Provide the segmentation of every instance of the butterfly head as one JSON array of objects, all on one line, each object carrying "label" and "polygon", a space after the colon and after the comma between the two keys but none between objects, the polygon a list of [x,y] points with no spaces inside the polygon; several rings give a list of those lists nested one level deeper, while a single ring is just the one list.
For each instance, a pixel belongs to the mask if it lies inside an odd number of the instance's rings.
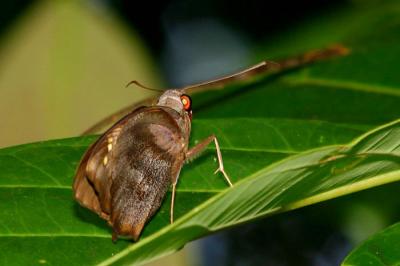
[{"label": "butterfly head", "polygon": [[171,89],[164,92],[159,98],[157,105],[159,106],[163,106],[171,108],[183,115],[183,114],[187,114],[191,120],[192,114],[192,103],[191,99],[189,95],[185,94],[180,90]]}]

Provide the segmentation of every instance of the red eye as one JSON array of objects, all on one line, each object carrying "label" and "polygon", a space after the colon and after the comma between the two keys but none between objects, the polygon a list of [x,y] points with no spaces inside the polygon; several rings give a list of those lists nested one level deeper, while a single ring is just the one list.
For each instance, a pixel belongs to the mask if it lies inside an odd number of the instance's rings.
[{"label": "red eye", "polygon": [[185,110],[188,111],[192,110],[191,109],[191,98],[187,95],[184,94],[180,96],[181,100],[181,101]]}]

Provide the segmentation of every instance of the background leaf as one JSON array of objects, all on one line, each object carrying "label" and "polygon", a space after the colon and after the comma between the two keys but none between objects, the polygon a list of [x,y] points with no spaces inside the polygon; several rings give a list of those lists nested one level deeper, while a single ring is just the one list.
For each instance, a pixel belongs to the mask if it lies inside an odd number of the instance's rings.
[{"label": "background leaf", "polygon": [[156,69],[145,47],[133,29],[128,30],[106,9],[93,8],[88,1],[55,1],[39,0],[34,2],[19,20],[10,28],[0,44],[0,110],[2,114],[12,113],[12,116],[2,115],[2,134],[0,140],[0,147],[41,140],[77,135],[93,123],[114,111],[152,93],[147,90],[137,94],[130,88],[124,88],[125,84],[133,78],[155,87],[159,87],[161,82]]},{"label": "background leaf", "polygon": [[342,265],[346,266],[355,265],[399,265],[400,261],[400,248],[399,244],[400,238],[400,224],[398,223],[374,235],[363,243],[349,254],[342,264]]}]

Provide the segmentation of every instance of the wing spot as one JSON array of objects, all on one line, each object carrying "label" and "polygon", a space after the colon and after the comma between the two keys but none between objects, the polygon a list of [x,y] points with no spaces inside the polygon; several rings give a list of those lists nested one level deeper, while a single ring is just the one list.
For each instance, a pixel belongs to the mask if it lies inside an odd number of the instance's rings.
[{"label": "wing spot", "polygon": [[106,165],[108,162],[108,156],[105,156],[103,160],[103,164]]},{"label": "wing spot", "polygon": [[108,151],[111,151],[112,149],[112,145],[110,142],[107,146]]}]

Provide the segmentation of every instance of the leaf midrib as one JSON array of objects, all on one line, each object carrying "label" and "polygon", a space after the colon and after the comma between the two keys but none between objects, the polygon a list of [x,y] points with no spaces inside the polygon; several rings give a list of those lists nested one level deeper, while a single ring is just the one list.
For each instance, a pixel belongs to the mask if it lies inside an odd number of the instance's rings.
[{"label": "leaf midrib", "polygon": [[375,176],[365,180],[355,182],[348,185],[345,185],[329,191],[321,192],[303,199],[295,201],[284,206],[279,206],[264,212],[261,212],[249,218],[242,219],[236,220],[232,223],[225,223],[220,227],[216,227],[212,230],[217,231],[230,226],[247,222],[248,220],[252,220],[257,218],[262,217],[270,213],[284,212],[297,209],[311,205],[316,203],[325,201],[366,189],[398,181],[400,178],[400,171],[392,171],[387,173]]}]

